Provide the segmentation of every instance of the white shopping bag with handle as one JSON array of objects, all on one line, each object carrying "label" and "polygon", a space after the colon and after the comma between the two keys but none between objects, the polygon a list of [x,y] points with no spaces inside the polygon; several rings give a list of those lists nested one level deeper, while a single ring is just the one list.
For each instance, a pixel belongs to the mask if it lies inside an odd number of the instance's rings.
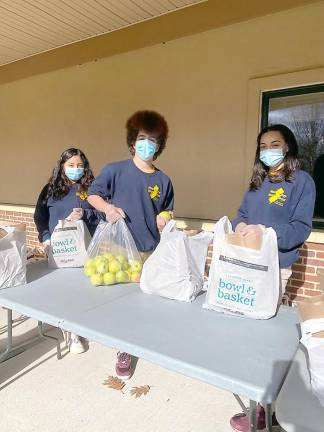
[{"label": "white shopping bag with handle", "polygon": [[90,240],[90,235],[86,226],[82,220],[72,221],[66,219],[64,220],[59,220],[51,236],[51,243],[48,258],[48,264],[50,268],[59,268],[82,267],[87,257],[87,250]]},{"label": "white shopping bag with handle", "polygon": [[266,228],[261,237],[253,239],[253,244],[246,247],[243,237],[241,244],[235,239],[238,235],[233,233],[230,221],[227,217],[223,217],[215,225],[213,248],[213,254],[207,286],[207,292],[206,301],[202,307],[230,314],[236,314],[258,319],[268,319],[275,315],[278,306],[279,290],[279,264],[276,234],[272,228]]},{"label": "white shopping bag with handle", "polygon": [[308,358],[308,363],[311,379],[311,385],[313,393],[318,399],[322,406],[324,407],[324,274],[323,270],[319,269],[317,272],[320,277],[320,289],[323,293],[306,299],[298,303],[301,320],[301,329],[302,335],[301,342],[307,350]]},{"label": "white shopping bag with handle", "polygon": [[26,283],[26,264],[27,260],[26,241],[26,224],[20,224],[18,225],[0,225],[0,289],[20,285]]},{"label": "white shopping bag with handle", "polygon": [[307,350],[309,362],[308,361],[311,380],[311,385],[313,393],[318,399],[322,406],[324,407],[324,338],[319,336],[320,332],[324,333],[324,313],[323,318],[306,320],[301,323],[301,327],[302,335],[301,342]]},{"label": "white shopping bag with handle", "polygon": [[193,300],[201,290],[203,286],[203,279],[208,246],[212,239],[212,233],[202,232],[193,236],[189,236],[185,233],[176,229],[176,222],[172,219],[165,227],[162,232],[160,242],[152,255],[148,258],[144,264],[140,282],[140,286],[143,292],[150,294],[155,294],[164,297],[189,302]]}]

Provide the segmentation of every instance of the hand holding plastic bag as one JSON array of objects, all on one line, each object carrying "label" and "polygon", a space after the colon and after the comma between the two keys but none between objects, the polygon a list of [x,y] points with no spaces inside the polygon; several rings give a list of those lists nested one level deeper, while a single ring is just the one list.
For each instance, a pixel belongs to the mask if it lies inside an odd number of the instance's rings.
[{"label": "hand holding plastic bag", "polygon": [[231,224],[227,217],[223,217],[216,223],[214,232],[213,255],[209,275],[206,301],[203,307],[230,314],[236,314],[258,319],[268,319],[275,315],[277,309],[279,294],[279,266],[277,240],[275,232],[272,228],[260,229],[252,229],[249,235],[245,236],[238,233],[233,233]]}]

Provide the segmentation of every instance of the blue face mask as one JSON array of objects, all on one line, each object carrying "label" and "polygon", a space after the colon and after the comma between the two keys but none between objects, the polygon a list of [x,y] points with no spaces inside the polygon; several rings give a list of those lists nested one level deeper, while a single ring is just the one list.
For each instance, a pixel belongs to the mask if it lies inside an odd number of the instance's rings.
[{"label": "blue face mask", "polygon": [[142,139],[136,141],[135,148],[136,153],[143,161],[147,161],[152,160],[157,148],[156,144],[148,139]]},{"label": "blue face mask", "polygon": [[77,181],[81,179],[81,178],[84,174],[84,168],[82,167],[75,168],[73,167],[69,167],[65,168],[65,175],[72,181]]},{"label": "blue face mask", "polygon": [[267,150],[261,150],[260,153],[260,159],[262,163],[269,167],[273,167],[279,164],[283,160],[285,156],[282,149],[269,149]]}]

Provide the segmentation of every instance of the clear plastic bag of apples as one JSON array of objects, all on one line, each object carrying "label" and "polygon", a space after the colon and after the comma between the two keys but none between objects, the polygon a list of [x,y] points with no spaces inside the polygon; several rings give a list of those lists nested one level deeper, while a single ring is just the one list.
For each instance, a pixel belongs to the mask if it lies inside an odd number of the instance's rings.
[{"label": "clear plastic bag of apples", "polygon": [[87,251],[88,258],[85,262],[84,267],[84,273],[89,279],[92,285],[98,286],[103,285],[110,285],[124,283],[138,283],[140,279],[143,263],[132,236],[125,223],[122,219],[112,224],[107,222],[102,221],[98,226],[92,239]]}]

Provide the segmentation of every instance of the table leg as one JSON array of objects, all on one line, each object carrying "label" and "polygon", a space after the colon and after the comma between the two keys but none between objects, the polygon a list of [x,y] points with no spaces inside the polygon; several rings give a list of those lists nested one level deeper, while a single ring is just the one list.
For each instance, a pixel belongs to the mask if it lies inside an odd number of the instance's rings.
[{"label": "table leg", "polygon": [[244,414],[248,415],[248,410],[246,406],[244,404],[239,395],[238,395],[234,393],[233,394],[235,398],[239,404],[241,408],[244,413]]},{"label": "table leg", "polygon": [[57,357],[59,361],[62,357],[61,352],[60,342],[59,339],[53,336],[50,336],[44,333],[43,330],[43,323],[40,321],[38,321],[38,330],[41,337],[48,339],[55,340],[57,349]]},{"label": "table leg", "polygon": [[249,417],[250,428],[250,432],[255,432],[257,431],[256,418],[256,409],[257,405],[255,401],[250,400]]},{"label": "table leg", "polygon": [[272,405],[270,404],[266,404],[264,407],[265,411],[266,421],[266,428],[268,432],[272,432]]},{"label": "table leg", "polygon": [[[252,401],[250,401],[250,409],[247,409],[240,397],[237,394],[233,393],[234,396],[244,413],[248,416],[249,416],[250,424],[253,428],[253,423],[255,424],[256,422],[256,412],[254,413],[251,411],[255,405],[255,411],[256,409],[256,402]],[[266,423],[266,429],[268,432],[272,432],[272,405],[270,404],[266,404],[265,406],[264,404]],[[255,418],[254,422],[251,417],[252,415],[252,418],[255,414]],[[255,429],[251,428],[249,429],[252,431],[256,430],[256,426],[255,427]],[[251,425],[251,420],[252,420],[252,424]]]},{"label": "table leg", "polygon": [[11,309],[7,309],[7,337],[6,348],[4,352],[0,355],[0,363],[1,363],[25,351],[25,347],[24,346],[13,349],[12,333],[13,325],[12,315],[12,311]]}]

